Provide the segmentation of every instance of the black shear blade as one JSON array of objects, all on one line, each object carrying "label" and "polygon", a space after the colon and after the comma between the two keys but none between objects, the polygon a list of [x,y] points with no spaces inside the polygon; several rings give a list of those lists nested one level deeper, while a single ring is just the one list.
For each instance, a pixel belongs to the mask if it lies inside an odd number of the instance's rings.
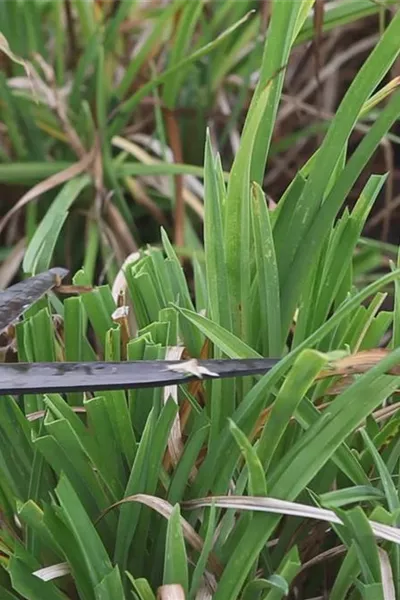
[{"label": "black shear blade", "polygon": [[60,281],[69,272],[65,269],[61,268],[52,268],[52,269],[20,282],[8,288],[4,291],[0,292],[0,333],[3,331],[27,310],[31,306]]},{"label": "black shear blade", "polygon": [[[169,385],[186,383],[198,377],[188,365],[192,362],[155,360],[157,361],[108,362],[56,363],[6,363],[0,364],[0,394],[13,394],[90,391],[126,389],[149,387],[161,387]],[[202,378],[207,379],[218,377],[238,377],[263,374],[271,369],[278,363],[278,359],[235,359],[233,360],[203,360],[195,361],[196,368],[200,370]]]}]

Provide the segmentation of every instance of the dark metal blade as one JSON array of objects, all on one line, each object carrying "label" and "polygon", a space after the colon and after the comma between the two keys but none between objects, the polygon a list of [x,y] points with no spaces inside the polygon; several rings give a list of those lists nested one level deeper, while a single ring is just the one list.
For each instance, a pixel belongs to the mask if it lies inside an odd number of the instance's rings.
[{"label": "dark metal blade", "polygon": [[[154,361],[111,362],[63,363],[0,363],[0,394],[13,394],[90,391],[126,389],[148,387],[162,387],[168,385],[185,383],[196,378],[195,374],[168,369],[169,366],[182,366],[186,361],[169,361],[158,360]],[[264,374],[279,362],[279,359],[236,359],[234,360],[200,360],[196,362],[199,367],[204,367],[222,378]],[[203,374],[204,379],[212,378],[211,374]]]},{"label": "dark metal blade", "polygon": [[11,286],[4,291],[0,292],[0,333],[10,325],[47,292],[59,282],[68,272],[65,268],[53,268],[47,271]]}]

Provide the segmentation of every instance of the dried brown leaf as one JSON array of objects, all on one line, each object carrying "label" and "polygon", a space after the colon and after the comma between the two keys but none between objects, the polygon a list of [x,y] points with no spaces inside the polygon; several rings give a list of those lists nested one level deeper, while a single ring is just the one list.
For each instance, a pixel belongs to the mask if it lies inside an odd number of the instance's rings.
[{"label": "dried brown leaf", "polygon": [[109,202],[105,210],[105,214],[108,226],[114,234],[115,238],[118,240],[121,247],[121,254],[125,256],[138,250],[138,246],[132,235],[130,230],[118,209],[115,205]]},{"label": "dried brown leaf", "polygon": [[31,67],[29,63],[25,60],[14,53],[11,49],[9,45],[8,41],[4,35],[0,31],[0,51],[7,55],[13,62],[22,66],[27,74],[28,78],[31,78]]},{"label": "dried brown leaf", "polygon": [[125,293],[127,289],[127,283],[125,275],[125,270],[132,264],[138,261],[141,257],[141,252],[135,251],[127,256],[118,272],[116,277],[113,283],[112,290],[112,295],[115,302],[117,303],[118,297],[121,293]]},{"label": "dried brown leaf", "polygon": [[167,220],[162,210],[158,206],[150,197],[147,193],[144,187],[139,180],[129,176],[124,179],[125,184],[129,191],[132,197],[137,203],[146,208],[149,212],[156,220],[160,225],[167,226]]},{"label": "dried brown leaf", "polygon": [[[26,417],[28,421],[34,421],[42,418],[46,415],[47,411],[47,408],[46,410],[42,410],[31,413],[26,414]],[[71,410],[75,413],[80,414],[86,414],[86,408],[78,406],[70,406]]]},{"label": "dried brown leaf", "polygon": [[[227,508],[239,510],[261,512],[300,517],[318,520],[343,525],[341,519],[331,510],[289,501],[266,497],[250,496],[212,496],[183,502],[181,504],[182,508],[186,510],[195,510],[213,505],[220,508]],[[385,525],[371,520],[368,521],[374,534],[377,538],[388,540],[400,545],[400,532],[399,528]]]},{"label": "dried brown leaf", "polygon": [[[168,440],[168,451],[164,458],[164,467],[168,470],[171,465],[176,466],[178,463],[183,451],[184,447],[182,436],[179,412],[175,418],[171,428]],[[171,386],[166,386],[163,391],[163,403],[165,404],[171,397],[177,406],[178,404],[178,385],[173,385]],[[167,348],[165,359],[168,360],[181,360],[184,349],[181,345]]]},{"label": "dried brown leaf", "polygon": [[93,288],[92,286],[76,285],[60,285],[56,287],[55,291],[56,291],[61,294],[74,294],[78,295],[84,293],[90,292],[94,289]]},{"label": "dried brown leaf", "polygon": [[[83,145],[77,133],[71,124],[69,119],[67,106],[62,95],[57,87],[55,73],[53,68],[39,53],[34,53],[34,58],[40,66],[43,72],[53,96],[53,107],[62,125],[64,133],[66,134],[69,144],[79,159],[83,159],[86,154],[86,150]],[[95,155],[96,158],[97,153]]]},{"label": "dried brown leaf", "polygon": [[382,583],[383,595],[384,600],[396,600],[396,594],[395,590],[393,574],[391,564],[388,555],[386,551],[379,547],[378,546],[378,551],[381,574]]},{"label": "dried brown leaf", "polygon": [[[183,188],[183,195],[185,203],[204,221],[204,206],[197,196],[203,197],[204,193],[204,188],[198,179],[191,175],[185,175],[184,180],[186,185]],[[156,159],[152,156],[140,146],[133,142],[119,136],[115,136],[112,140],[112,144],[116,147],[132,155],[140,162],[147,165],[154,165],[161,164],[160,160]],[[161,148],[160,144],[152,138],[143,134],[138,134],[134,136],[137,141],[154,151],[160,156],[165,149],[167,156],[167,161],[173,163],[173,155],[169,148]],[[166,190],[169,190],[170,176],[148,176],[141,178],[151,185],[160,192],[165,194]]]},{"label": "dried brown leaf", "polygon": [[313,566],[330,559],[335,558],[344,554],[347,552],[347,547],[344,545],[340,545],[329,549],[313,557],[306,562],[302,564],[300,572],[302,572],[307,569]]},{"label": "dried brown leaf", "polygon": [[71,570],[69,564],[64,562],[45,567],[40,569],[33,572],[32,574],[44,581],[51,581],[58,578],[63,577],[70,574]]},{"label": "dried brown leaf", "polygon": [[121,306],[118,306],[111,316],[114,322],[118,323],[120,327],[121,337],[121,356],[122,360],[126,360],[127,356],[127,346],[132,337],[130,332],[129,319],[129,306],[125,305]]},{"label": "dried brown leaf", "polygon": [[5,215],[0,222],[0,234],[13,215],[17,213],[22,208],[42,194],[53,189],[58,186],[72,179],[89,169],[94,157],[94,149],[88,153],[80,160],[64,170],[51,176],[45,180],[40,182],[32,188],[18,200],[18,201]]},{"label": "dried brown leaf", "polygon": [[25,238],[22,238],[14,247],[10,253],[0,266],[0,290],[4,289],[10,284],[17,272],[23,259],[25,252]]},{"label": "dried brown leaf", "polygon": [[[157,497],[145,494],[137,494],[135,495],[129,496],[113,504],[103,511],[97,521],[97,522],[107,514],[111,510],[126,503],[137,502],[145,505],[159,513],[163,517],[168,520],[172,514],[173,506],[167,501]],[[197,533],[191,525],[182,517],[180,517],[180,521],[183,533],[186,540],[196,551],[201,552],[204,543],[202,538]],[[210,554],[208,565],[211,571],[216,575],[220,575],[222,572],[222,566],[217,558],[212,554]]]},{"label": "dried brown leaf", "polygon": [[218,373],[210,371],[209,369],[205,367],[200,365],[196,359],[191,359],[176,365],[168,365],[167,368],[168,370],[175,371],[181,373],[186,373],[191,374],[195,376],[200,379],[202,379],[203,375],[207,375],[211,377],[219,377]]},{"label": "dried brown leaf", "polygon": [[[202,405],[204,404],[203,397],[204,389],[202,380],[198,379],[189,383],[188,391],[193,397],[197,398],[198,402]],[[192,409],[191,405],[189,401],[185,399],[181,406],[180,413],[180,417],[181,427],[182,431],[184,431],[190,415]],[[199,358],[201,359],[207,359],[209,356],[209,351],[210,343],[208,339],[206,339],[201,350]],[[185,353],[183,358],[186,358]]]},{"label": "dried brown leaf", "polygon": [[[317,378],[318,379],[323,379],[327,377],[332,377],[341,375],[346,376],[363,373],[374,367],[391,352],[387,349],[378,348],[364,351],[344,357],[332,362],[327,369],[321,371]],[[398,375],[400,374],[400,365],[394,367],[388,372],[389,374]]]},{"label": "dried brown leaf", "polygon": [[[174,239],[176,246],[181,247],[185,245],[185,206],[183,194],[183,178],[181,174],[177,174],[174,176],[175,186],[175,204]],[[182,144],[180,130],[176,115],[174,111],[166,108],[164,112],[167,133],[174,158],[174,162],[179,163],[183,163]]]},{"label": "dried brown leaf", "polygon": [[185,600],[185,596],[184,591],[181,585],[175,584],[171,584],[167,585],[164,585],[158,588],[157,595],[157,600]]}]

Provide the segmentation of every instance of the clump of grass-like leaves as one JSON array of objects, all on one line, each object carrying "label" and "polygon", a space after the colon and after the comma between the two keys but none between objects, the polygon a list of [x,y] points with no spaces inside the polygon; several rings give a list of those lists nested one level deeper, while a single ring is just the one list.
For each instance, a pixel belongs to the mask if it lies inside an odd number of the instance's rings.
[{"label": "clump of grass-like leaves", "polygon": [[[207,135],[204,159],[204,260],[193,258],[194,294],[190,290],[180,262],[166,232],[162,231],[162,248],[150,246],[130,258],[113,284],[95,287],[61,302],[52,296],[35,304],[15,328],[19,361],[141,360],[189,357],[283,357],[277,366],[261,379],[198,381],[178,388],[108,391],[98,395],[66,394],[28,395],[21,399],[0,398],[1,597],[6,599],[111,600],[134,597],[143,600],[166,598],[262,599],[327,597],[386,600],[400,595],[398,512],[400,501],[398,487],[399,457],[397,394],[399,386],[399,268],[393,268],[367,286],[356,287],[354,254],[369,212],[385,181],[385,175],[371,175],[353,209],[341,211],[349,193],[374,151],[400,114],[400,93],[390,85],[376,92],[400,52],[400,13],[396,14],[348,90],[319,149],[296,176],[273,211],[268,208],[261,188],[287,62],[292,46],[304,29],[311,1],[275,2],[261,62],[260,75],[228,179]],[[31,272],[47,266],[54,243],[53,228],[66,217],[65,205],[86,188],[99,193],[88,174],[79,173],[67,182],[33,236],[25,260]],[[357,148],[348,158],[346,145],[358,119],[378,105],[379,113]],[[107,148],[102,159],[112,185],[129,172],[124,156],[113,157]],[[94,85],[101,124],[104,56],[100,51]],[[111,123],[102,121],[109,135],[119,135],[127,113],[120,107]],[[89,56],[91,25],[85,2],[79,3]],[[394,310],[381,310],[387,285],[394,285]],[[83,268],[72,278],[75,286],[91,286],[91,275]],[[125,110],[132,109],[145,86],[126,99]],[[375,350],[388,332],[393,332],[385,352]],[[63,317],[62,326],[52,318],[56,311]],[[115,310],[122,305],[132,306],[130,313]]]}]

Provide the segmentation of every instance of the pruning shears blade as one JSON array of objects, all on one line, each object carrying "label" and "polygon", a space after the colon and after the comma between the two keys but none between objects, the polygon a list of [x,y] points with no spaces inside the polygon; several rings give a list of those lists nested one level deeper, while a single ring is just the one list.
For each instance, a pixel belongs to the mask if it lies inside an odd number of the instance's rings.
[{"label": "pruning shears blade", "polygon": [[[84,362],[74,363],[70,362],[38,363],[0,363],[0,394],[11,394],[15,395],[36,393],[93,391],[156,387],[186,383],[197,378],[207,379],[214,378],[238,377],[264,374],[275,366],[279,359],[261,359],[255,359],[168,361],[164,360],[119,362]],[[54,268],[17,284],[0,293],[0,333],[15,321],[34,303],[53,287],[59,284],[68,271],[62,268]]]},{"label": "pruning shears blade", "polygon": [[31,306],[53,287],[57,285],[68,272],[65,268],[53,268],[47,271],[20,282],[8,288],[4,291],[0,292],[0,333],[15,321]]},{"label": "pruning shears blade", "polygon": [[265,374],[278,363],[279,359],[262,359],[204,360],[195,361],[196,371],[184,366],[194,361],[168,361],[164,360],[119,362],[87,362],[75,363],[71,362],[37,363],[0,363],[0,394],[50,393],[55,392],[61,393],[70,392],[127,389],[150,387],[162,387],[167,385],[182,384],[198,378],[200,374],[201,379],[236,377]]}]

